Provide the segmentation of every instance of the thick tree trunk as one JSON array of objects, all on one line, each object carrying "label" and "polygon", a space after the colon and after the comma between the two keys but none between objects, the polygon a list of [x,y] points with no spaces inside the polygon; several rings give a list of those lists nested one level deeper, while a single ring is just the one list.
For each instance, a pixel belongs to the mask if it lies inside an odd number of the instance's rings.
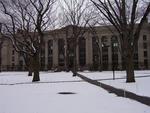
[{"label": "thick tree trunk", "polygon": [[76,76],[77,72],[77,64],[76,53],[76,49],[73,51],[75,51],[74,54],[73,67],[73,76]]},{"label": "thick tree trunk", "polygon": [[30,70],[28,70],[28,76],[32,76],[32,71]]},{"label": "thick tree trunk", "polygon": [[40,69],[39,55],[37,54],[36,53],[33,57],[33,71],[34,73],[32,82],[40,81],[39,73]]},{"label": "thick tree trunk", "polygon": [[0,71],[1,73],[2,61],[1,55],[2,53],[1,54],[2,50],[2,44],[0,44]]},{"label": "thick tree trunk", "polygon": [[31,56],[29,59],[28,66],[28,76],[32,76],[33,68],[32,64],[33,60]]},{"label": "thick tree trunk", "polygon": [[33,72],[31,68],[33,68],[29,66],[28,69],[28,76],[32,76],[32,72]]},{"label": "thick tree trunk", "polygon": [[98,66],[99,65],[98,69],[101,73],[102,69],[102,65],[101,56],[101,52],[100,48],[97,49],[99,49],[98,52],[99,60],[98,64],[99,62]]},{"label": "thick tree trunk", "polygon": [[126,77],[127,75],[126,79],[127,84],[128,83],[135,82],[134,70],[133,57],[133,53],[129,52],[131,51],[129,49],[128,54],[126,58],[126,62],[125,60],[126,64]]}]

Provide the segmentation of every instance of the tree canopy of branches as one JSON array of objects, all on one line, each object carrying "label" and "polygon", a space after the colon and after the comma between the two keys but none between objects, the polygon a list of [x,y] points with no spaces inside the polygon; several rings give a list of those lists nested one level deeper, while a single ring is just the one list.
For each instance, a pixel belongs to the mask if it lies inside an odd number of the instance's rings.
[{"label": "tree canopy of branches", "polygon": [[[139,37],[141,32],[142,27],[143,27],[148,15],[149,15],[150,11],[150,3],[149,1],[145,2],[140,0],[131,0],[133,1],[125,0],[91,0],[91,1],[94,5],[96,8],[98,12],[99,10],[100,15],[105,22],[108,23],[108,22],[113,25],[118,34],[120,42],[120,44],[122,52],[122,56],[125,61],[127,75],[127,79],[126,82],[135,82],[134,73],[133,56],[137,46]],[[138,25],[137,23],[138,21]]]},{"label": "tree canopy of branches", "polygon": [[[87,0],[62,0],[61,2],[60,0],[61,8],[62,12],[61,13],[63,20],[62,18],[61,26],[67,26],[67,25],[71,26],[72,31],[70,36],[68,37],[71,38],[72,38],[74,43],[73,45],[74,45],[72,49],[73,49],[74,56],[73,60],[74,58],[73,69],[73,75],[76,75],[77,67],[76,52],[79,38],[83,37],[84,34],[86,30],[85,31],[85,27],[86,27],[88,22],[92,19],[91,13],[89,9],[90,5],[89,7],[89,1]],[[66,36],[67,34],[67,33],[66,31]],[[66,29],[67,32],[68,30]]]},{"label": "tree canopy of branches", "polygon": [[33,70],[34,74],[33,79],[33,83],[34,81],[38,81],[40,80],[39,75],[40,66],[40,62],[39,58],[41,49],[44,42],[43,41],[44,35],[44,31],[49,28],[52,23],[53,25],[54,19],[53,21],[54,6],[55,0],[8,0],[10,1],[1,0],[0,3],[1,11],[4,16],[5,21],[2,22],[3,25],[6,32],[2,34],[7,34],[7,36],[11,41],[16,51],[26,56],[28,62],[31,63]]}]

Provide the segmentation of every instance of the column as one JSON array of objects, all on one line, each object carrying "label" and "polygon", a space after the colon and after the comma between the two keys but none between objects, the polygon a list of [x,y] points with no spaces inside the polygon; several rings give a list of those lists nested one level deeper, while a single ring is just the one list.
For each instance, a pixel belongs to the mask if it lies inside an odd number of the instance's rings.
[{"label": "column", "polygon": [[48,62],[48,41],[46,39],[45,44],[45,70],[47,70]]},{"label": "column", "polygon": [[89,66],[93,64],[93,57],[92,44],[92,37],[90,35],[86,37],[86,65]]},{"label": "column", "polygon": [[59,40],[55,39],[53,41],[53,68],[59,67],[58,66],[58,41]]},{"label": "column", "polygon": [[108,46],[109,44],[108,51],[108,70],[112,70],[112,52],[111,39],[111,35],[107,37],[108,39]]},{"label": "column", "polygon": [[77,43],[76,53],[77,65],[78,68],[79,66],[79,45]]},{"label": "column", "polygon": [[[118,50],[118,69],[121,70],[122,70],[123,66],[122,68],[122,61],[123,63],[122,58],[120,51]],[[119,49],[119,47],[117,48]],[[119,46],[119,45],[118,44],[118,46]]]}]

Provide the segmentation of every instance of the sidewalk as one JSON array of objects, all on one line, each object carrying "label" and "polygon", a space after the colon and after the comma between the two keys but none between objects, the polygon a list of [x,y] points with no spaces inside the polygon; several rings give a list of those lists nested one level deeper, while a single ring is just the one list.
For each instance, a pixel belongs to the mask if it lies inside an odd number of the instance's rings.
[{"label": "sidewalk", "polygon": [[140,96],[128,91],[121,89],[116,88],[109,85],[107,85],[103,83],[96,81],[98,80],[93,80],[86,77],[80,74],[77,74],[77,76],[90,83],[100,87],[106,90],[110,93],[112,93],[116,94],[116,95],[121,97],[128,98],[135,100],[143,104],[150,106],[150,97]]}]

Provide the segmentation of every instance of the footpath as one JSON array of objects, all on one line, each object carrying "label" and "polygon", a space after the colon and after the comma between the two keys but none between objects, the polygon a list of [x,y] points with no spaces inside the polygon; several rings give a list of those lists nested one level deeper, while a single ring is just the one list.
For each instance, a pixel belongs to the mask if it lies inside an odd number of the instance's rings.
[{"label": "footpath", "polygon": [[93,80],[82,75],[78,73],[77,76],[90,83],[100,87],[106,90],[110,93],[113,93],[117,95],[118,96],[131,99],[139,102],[146,105],[150,106],[150,97],[142,96],[136,94],[129,91],[128,91],[121,89],[116,88],[106,84],[102,83],[97,80]]}]

